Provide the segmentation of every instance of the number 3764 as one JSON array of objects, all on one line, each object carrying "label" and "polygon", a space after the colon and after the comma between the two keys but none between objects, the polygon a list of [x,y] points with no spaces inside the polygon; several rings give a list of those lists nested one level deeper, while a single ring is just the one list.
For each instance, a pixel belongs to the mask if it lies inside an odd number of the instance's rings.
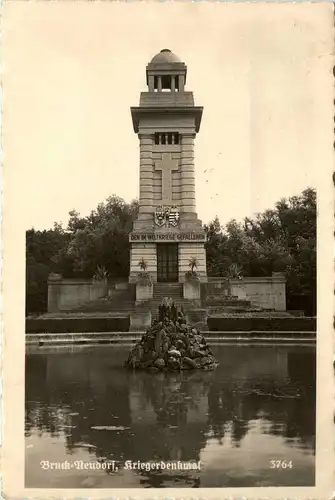
[{"label": "number 3764", "polygon": [[291,468],[293,467],[292,462],[293,461],[281,460],[271,460],[270,463],[270,468],[275,469],[284,469]]}]

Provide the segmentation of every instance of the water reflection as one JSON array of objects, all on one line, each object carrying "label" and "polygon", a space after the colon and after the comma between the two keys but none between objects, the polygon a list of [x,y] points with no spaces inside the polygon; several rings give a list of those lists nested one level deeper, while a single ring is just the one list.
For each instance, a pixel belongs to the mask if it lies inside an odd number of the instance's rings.
[{"label": "water reflection", "polygon": [[[120,368],[128,350],[120,347],[101,346],[90,349],[30,354],[26,358],[26,440],[27,444],[26,483],[28,487],[49,485],[54,480],[55,487],[79,487],[83,485],[73,472],[66,478],[66,472],[43,474],[38,465],[51,450],[47,437],[52,438],[52,460],[62,461],[69,457],[80,457],[84,460],[116,460],[120,467],[120,472],[107,475],[96,471],[84,472],[91,478],[88,487],[127,487],[129,483],[129,471],[125,472],[122,466],[126,460],[142,461],[202,461],[202,471],[130,471],[131,481],[138,481],[136,487],[195,487],[255,485],[310,485],[314,483],[315,389],[315,350],[310,348],[246,347],[225,346],[212,348],[221,363],[215,372],[182,372],[178,374],[160,374],[132,373]],[[280,459],[282,455],[287,460],[290,456],[294,458],[295,470],[282,472],[269,470],[269,457]],[[245,477],[250,464],[243,469],[242,465],[251,455],[254,472],[250,478]],[[260,450],[259,443],[267,437],[271,439]]]}]

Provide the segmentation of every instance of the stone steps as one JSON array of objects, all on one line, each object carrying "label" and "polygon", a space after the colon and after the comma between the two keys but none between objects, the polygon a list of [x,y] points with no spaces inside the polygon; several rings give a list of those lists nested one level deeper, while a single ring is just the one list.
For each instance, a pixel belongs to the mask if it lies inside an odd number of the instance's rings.
[{"label": "stone steps", "polygon": [[[138,309],[135,305],[135,301],[128,292],[121,291],[113,295],[113,297],[104,297],[81,305],[72,310],[73,313],[103,313],[116,312],[133,313]],[[153,298],[143,305],[144,310],[150,310],[156,317],[158,313],[158,307],[164,298],[168,297],[173,299],[176,305],[184,307],[185,303],[181,303],[180,301],[184,301],[183,296],[183,285],[180,283],[154,283],[153,288]]]},{"label": "stone steps", "polygon": [[[158,317],[159,306],[161,305],[161,299],[156,298],[150,300],[146,306],[146,310],[150,310],[151,311],[152,319],[157,319]],[[176,307],[183,310],[185,313],[189,310],[194,308],[194,306],[193,302],[182,298],[179,298],[175,299],[171,297],[173,300]]]},{"label": "stone steps", "polygon": [[154,283],[153,288],[153,298],[162,300],[163,298],[168,297],[174,299],[179,298],[183,298],[183,285],[180,283]]},{"label": "stone steps", "polygon": [[183,283],[154,283],[153,288],[153,297],[148,304],[151,311],[153,321],[158,318],[158,309],[163,299],[167,297],[172,299],[176,307],[183,308],[184,312],[189,306],[183,297]]},{"label": "stone steps", "polygon": [[171,294],[173,293],[165,294],[167,293],[159,294],[153,293],[153,299],[159,300],[161,301],[165,298],[167,297],[172,299],[174,300],[178,299],[182,299],[184,297],[182,297],[178,294]]}]

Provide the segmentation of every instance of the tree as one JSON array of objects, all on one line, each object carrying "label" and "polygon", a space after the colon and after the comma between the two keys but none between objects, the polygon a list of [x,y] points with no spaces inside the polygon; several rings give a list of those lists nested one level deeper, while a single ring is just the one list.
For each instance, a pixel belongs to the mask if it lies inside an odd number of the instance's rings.
[{"label": "tree", "polygon": [[61,263],[61,254],[68,241],[68,236],[59,224],[55,224],[54,229],[39,231],[31,229],[26,232],[26,313],[33,313],[43,312],[47,310],[47,280],[50,272],[61,272],[64,266],[64,262]]},{"label": "tree", "polygon": [[136,200],[128,204],[121,198],[112,196],[102,203],[86,217],[81,217],[79,213],[74,210],[70,212],[68,224],[65,229],[59,224],[55,223],[53,229],[38,231],[31,229],[26,232],[26,313],[38,313],[47,311],[47,281],[49,273],[56,272],[67,278],[79,277],[91,279],[100,275],[103,268],[106,277],[127,277],[129,272],[129,246],[128,235],[138,211],[138,204]]},{"label": "tree", "polygon": [[73,274],[79,277],[92,278],[98,267],[103,267],[111,278],[129,277],[129,233],[138,212],[138,204],[136,200],[129,204],[115,195],[108,198],[106,202],[102,203],[85,218],[80,218],[78,213],[74,211],[70,212],[70,217],[67,230],[72,234],[66,253],[73,263]]},{"label": "tree", "polygon": [[300,304],[304,302],[309,314],[315,314],[316,304],[316,191],[308,187],[301,195],[281,200],[276,204],[274,210],[266,210],[263,214],[258,214],[253,218],[245,218],[242,224],[233,219],[222,228],[217,217],[205,227],[207,238],[206,248],[207,254],[207,270],[209,276],[228,276],[232,265],[238,266],[243,276],[268,276],[275,272],[284,272],[287,279],[287,292],[288,304],[293,307],[295,302]]},{"label": "tree", "polygon": [[223,251],[223,246],[226,240],[223,230],[220,224],[219,218],[216,216],[209,224],[204,226],[204,228],[206,235],[206,242],[205,246],[206,252],[207,272],[209,276],[224,276],[225,271],[229,263],[229,257],[227,257]]}]

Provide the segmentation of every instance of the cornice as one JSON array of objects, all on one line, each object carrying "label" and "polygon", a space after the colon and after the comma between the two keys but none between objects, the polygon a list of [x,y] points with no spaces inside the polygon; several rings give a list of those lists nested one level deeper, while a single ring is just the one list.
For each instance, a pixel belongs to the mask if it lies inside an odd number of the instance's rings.
[{"label": "cornice", "polygon": [[178,106],[168,106],[150,107],[145,106],[141,107],[130,107],[132,117],[134,132],[138,133],[139,124],[139,120],[145,116],[159,114],[190,115],[195,117],[195,126],[196,132],[199,132],[202,116],[203,111],[203,107],[197,106],[182,107]]}]

